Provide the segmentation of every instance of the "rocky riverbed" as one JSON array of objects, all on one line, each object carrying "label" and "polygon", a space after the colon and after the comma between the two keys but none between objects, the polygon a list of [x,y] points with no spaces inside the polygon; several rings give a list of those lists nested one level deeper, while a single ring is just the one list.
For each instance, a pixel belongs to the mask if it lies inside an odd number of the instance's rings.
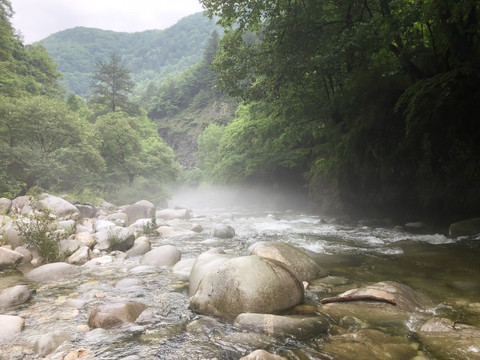
[{"label": "rocky riverbed", "polygon": [[[415,223],[395,227],[385,221],[368,226],[364,223],[341,221],[301,213],[239,208],[197,208],[186,201],[176,207],[160,210],[146,200],[120,207],[110,205],[72,204],[58,197],[45,194],[38,199],[24,197],[13,200],[0,199],[1,216],[0,279],[0,359],[241,359],[480,359],[480,329],[479,240],[468,224],[469,233],[462,237],[432,232]],[[50,231],[58,242],[56,262],[49,263],[38,247],[25,242],[26,236],[19,226],[32,230],[42,210],[48,209]]]}]

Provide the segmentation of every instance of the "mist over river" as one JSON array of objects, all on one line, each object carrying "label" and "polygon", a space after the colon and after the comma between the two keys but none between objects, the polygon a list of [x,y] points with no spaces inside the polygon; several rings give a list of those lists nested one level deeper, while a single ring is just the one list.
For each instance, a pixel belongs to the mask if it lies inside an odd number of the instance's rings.
[{"label": "mist over river", "polygon": [[[117,253],[112,254],[112,261],[90,267],[84,267],[78,276],[65,281],[38,283],[27,281],[20,272],[10,271],[0,273],[0,290],[18,284],[26,284],[37,291],[29,302],[3,310],[1,314],[16,315],[25,319],[25,329],[14,338],[0,343],[0,359],[38,359],[31,346],[40,335],[64,329],[71,339],[62,343],[48,358],[61,359],[68,354],[83,348],[85,359],[239,359],[260,348],[288,359],[346,359],[350,357],[331,349],[354,345],[350,334],[361,334],[363,344],[351,359],[436,359],[438,346],[427,344],[419,334],[419,327],[430,318],[441,318],[476,329],[480,326],[480,237],[454,239],[443,233],[418,227],[398,225],[367,226],[365,222],[338,220],[328,216],[300,211],[304,199],[295,194],[272,195],[262,190],[242,192],[215,189],[198,192],[183,191],[171,198],[170,207],[181,205],[192,210],[191,219],[173,220],[175,226],[187,229],[197,223],[205,230],[194,235],[170,237],[150,237],[152,248],[170,244],[181,250],[181,260],[192,259],[212,248],[220,248],[228,254],[239,256],[247,255],[251,246],[258,242],[284,242],[304,250],[330,274],[327,278],[312,281],[306,284],[304,307],[312,309],[311,314],[321,314],[321,298],[335,296],[345,291],[379,282],[392,281],[406,285],[429,298],[432,305],[402,322],[392,321],[369,322],[356,316],[328,317],[329,329],[325,334],[309,337],[286,334],[255,334],[235,326],[232,319],[194,313],[189,308],[189,283],[170,268],[139,265],[140,256],[124,258]],[[90,310],[97,306],[118,302],[141,302],[148,307],[136,321],[108,329],[91,329],[88,325]],[[228,224],[236,230],[233,238],[223,239],[212,236],[211,229],[218,223]],[[464,358],[480,358],[480,349],[474,343],[465,348]],[[118,285],[122,279],[138,279],[134,286],[123,287]],[[302,313],[297,309],[288,313]]]}]

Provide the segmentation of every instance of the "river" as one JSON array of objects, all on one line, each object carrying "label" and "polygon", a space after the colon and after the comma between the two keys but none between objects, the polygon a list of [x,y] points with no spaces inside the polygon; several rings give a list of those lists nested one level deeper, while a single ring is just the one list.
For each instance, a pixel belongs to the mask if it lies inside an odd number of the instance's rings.
[{"label": "river", "polygon": [[[202,206],[186,196],[174,199],[174,202],[187,204],[193,209],[193,218],[187,221],[177,221],[177,225],[188,227],[193,222],[201,225],[206,230],[198,235],[171,239],[151,238],[152,246],[172,244],[182,251],[182,259],[193,258],[212,248],[220,248],[229,254],[245,255],[252,244],[261,241],[282,241],[315,253],[315,258],[337,281],[334,287],[322,291],[306,289],[305,304],[316,305],[323,296],[331,296],[351,288],[379,281],[396,281],[407,285],[431,298],[435,305],[430,311],[434,314],[480,327],[480,243],[478,238],[451,239],[444,234],[429,230],[400,226],[367,226],[357,222],[340,222],[326,216],[285,209],[278,211],[265,202],[265,208],[237,206],[227,203],[217,205],[204,199]],[[195,314],[188,309],[188,282],[181,281],[169,268],[156,268],[139,265],[139,258],[119,258],[115,262],[83,270],[81,275],[68,281],[50,284],[26,283],[37,291],[30,302],[9,310],[8,314],[25,317],[25,330],[5,350],[0,359],[37,359],[29,346],[40,334],[62,329],[72,335],[72,340],[65,343],[50,355],[50,359],[61,359],[68,352],[77,349],[89,349],[88,359],[238,359],[256,349],[257,344],[253,345],[228,336],[236,331],[231,320],[213,319],[211,327],[196,327],[206,316]],[[87,324],[90,309],[95,306],[116,301],[140,301],[150,308],[133,324],[127,324],[111,330],[89,330]],[[304,340],[289,337],[280,339],[271,339],[271,343],[265,344],[265,349],[289,359],[332,359],[331,355],[324,353],[322,345],[328,337]],[[211,237],[209,231],[216,222],[228,222],[236,231],[235,238],[223,240]],[[420,352],[418,359],[435,359],[412,334],[404,333],[403,337]],[[26,281],[16,272],[5,272],[0,279],[0,289]],[[136,278],[142,280],[142,285],[123,289],[116,287],[116,283],[125,278]]]}]

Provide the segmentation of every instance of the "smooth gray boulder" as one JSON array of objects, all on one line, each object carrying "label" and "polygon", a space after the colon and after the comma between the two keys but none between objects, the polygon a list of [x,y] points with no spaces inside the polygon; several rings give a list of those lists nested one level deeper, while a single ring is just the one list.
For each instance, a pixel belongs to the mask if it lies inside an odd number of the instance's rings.
[{"label": "smooth gray boulder", "polygon": [[58,242],[59,248],[59,253],[60,255],[65,254],[71,254],[73,253],[83,246],[85,245],[79,241],[71,239],[63,239]]},{"label": "smooth gray boulder", "polygon": [[220,253],[210,250],[199,255],[196,259],[190,271],[189,280],[189,295],[192,296],[196,293],[200,282],[205,274],[211,271],[226,262],[234,258],[234,255],[227,254],[223,253]]},{"label": "smooth gray boulder", "polygon": [[188,258],[190,259],[185,259],[181,260],[175,264],[172,268],[172,272],[175,277],[179,280],[182,281],[189,281],[191,271],[196,261],[196,258]]},{"label": "smooth gray boulder", "polygon": [[5,340],[10,338],[14,336],[22,331],[24,327],[24,319],[18,316],[6,315],[0,315],[0,340]]},{"label": "smooth gray boulder", "polygon": [[255,255],[266,258],[276,260],[285,264],[292,270],[299,280],[304,281],[310,281],[318,278],[327,276],[327,271],[317,264],[307,253],[300,249],[287,243],[279,242],[260,242],[255,244],[251,248],[251,255]]},{"label": "smooth gray boulder", "polygon": [[89,232],[82,232],[75,234],[74,237],[75,240],[80,242],[84,245],[92,249],[95,246],[96,242],[96,241],[93,235]]},{"label": "smooth gray boulder", "polygon": [[84,245],[83,245],[71,255],[69,257],[66,261],[70,264],[77,265],[82,265],[94,257],[93,251],[88,247]]},{"label": "smooth gray boulder", "polygon": [[37,209],[41,210],[46,209],[52,212],[56,216],[60,218],[68,218],[75,219],[79,217],[79,210],[74,205],[67,201],[59,197],[48,195],[46,195],[43,199],[39,200],[36,204]]},{"label": "smooth gray boulder", "polygon": [[82,218],[95,218],[97,214],[97,208],[92,204],[87,203],[83,204],[75,204],[75,205],[79,212],[79,217]]},{"label": "smooth gray boulder", "polygon": [[7,214],[10,210],[12,205],[12,201],[10,199],[4,198],[0,198],[0,215]]},{"label": "smooth gray boulder", "polygon": [[468,236],[472,236],[480,234],[480,217],[474,218],[452,223],[449,227],[449,233],[451,237]]},{"label": "smooth gray boulder", "polygon": [[128,225],[133,224],[136,220],[144,218],[152,218],[155,214],[156,209],[154,205],[150,202],[146,200],[141,200],[131,205],[127,206],[124,212],[128,217],[129,221]]},{"label": "smooth gray boulder", "polygon": [[135,234],[131,229],[118,226],[114,226],[113,228],[107,228],[99,231],[93,235],[96,241],[95,249],[99,249],[101,251],[113,251],[117,250],[121,251],[125,251],[131,248],[134,244],[135,238]]},{"label": "smooth gray boulder", "polygon": [[164,245],[159,247],[155,248],[143,255],[140,260],[140,264],[144,265],[159,266],[172,266],[176,264],[181,258],[181,252],[175,246],[169,245]]},{"label": "smooth gray boulder", "polygon": [[130,257],[142,256],[151,250],[151,245],[150,240],[146,237],[143,236],[136,239],[135,239],[133,247],[126,251],[127,256]]},{"label": "smooth gray boulder", "polygon": [[88,322],[88,325],[92,328],[101,328],[106,329],[114,327],[127,322],[134,322],[147,307],[145,304],[137,302],[128,302],[126,303],[116,303],[99,306],[91,310]]},{"label": "smooth gray boulder", "polygon": [[5,289],[0,292],[0,308],[6,308],[22,304],[28,301],[31,297],[31,293],[27,285],[15,285],[17,286],[10,287]]},{"label": "smooth gray boulder", "polygon": [[12,250],[2,247],[0,247],[0,271],[11,268],[13,268],[21,263],[23,259],[23,255],[22,254]]},{"label": "smooth gray boulder", "polygon": [[94,232],[99,232],[106,229],[110,229],[115,227],[116,226],[117,226],[114,222],[106,220],[100,219],[96,219],[93,224],[93,228]]},{"label": "smooth gray boulder", "polygon": [[23,240],[22,240],[19,232],[16,226],[8,225],[3,228],[2,235],[2,240],[4,244],[11,245],[13,249],[14,248],[23,245]]},{"label": "smooth gray boulder", "polygon": [[27,214],[32,212],[32,208],[31,208],[30,204],[33,200],[34,199],[30,196],[20,196],[12,200],[10,211],[16,214]]},{"label": "smooth gray boulder", "polygon": [[249,312],[260,313],[276,313],[290,308],[303,302],[304,296],[303,284],[282,264],[276,261],[255,256],[245,256],[231,259],[204,275],[194,296],[190,299],[189,308],[194,312],[218,315],[237,314]]},{"label": "smooth gray boulder", "polygon": [[328,333],[329,325],[325,318],[320,316],[306,316],[294,315],[284,316],[268,314],[250,313],[244,313],[237,316],[234,321],[234,325],[241,330],[244,330],[272,335],[276,337],[293,336],[298,339],[310,339]]},{"label": "smooth gray boulder", "polygon": [[74,277],[80,273],[80,267],[63,262],[57,262],[43,265],[31,271],[25,275],[28,280],[39,282],[50,282],[67,279]]},{"label": "smooth gray boulder", "polygon": [[51,353],[59,347],[63,342],[68,341],[72,339],[70,335],[66,332],[62,330],[61,330],[41,335],[34,343],[34,349],[33,349],[35,353],[42,357]]},{"label": "smooth gray boulder", "polygon": [[227,239],[232,238],[235,236],[235,231],[233,227],[229,225],[221,223],[217,223],[219,224],[215,224],[212,230],[212,236],[215,237],[223,239]]}]

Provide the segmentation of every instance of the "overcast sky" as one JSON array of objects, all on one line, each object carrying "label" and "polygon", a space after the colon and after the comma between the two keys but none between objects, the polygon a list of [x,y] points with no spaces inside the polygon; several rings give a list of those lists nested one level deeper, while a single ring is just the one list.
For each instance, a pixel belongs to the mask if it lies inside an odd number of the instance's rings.
[{"label": "overcast sky", "polygon": [[92,27],[107,30],[134,32],[152,29],[164,29],[176,23],[180,18],[203,10],[198,0],[11,0],[15,14],[12,20],[13,26],[23,34],[24,42],[28,44],[43,39],[53,33],[78,26]]}]

